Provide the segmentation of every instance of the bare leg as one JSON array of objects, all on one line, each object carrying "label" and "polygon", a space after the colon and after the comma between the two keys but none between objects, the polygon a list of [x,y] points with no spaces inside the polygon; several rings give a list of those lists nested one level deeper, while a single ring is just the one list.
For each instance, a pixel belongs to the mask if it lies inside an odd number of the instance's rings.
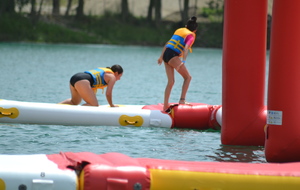
[{"label": "bare leg", "polygon": [[83,105],[92,106],[98,106],[98,102],[93,90],[92,89],[88,80],[81,80],[77,82],[76,82],[74,87],[71,85],[70,84],[71,98],[60,102],[60,104],[67,104],[76,105],[80,104],[80,103],[82,99],[87,103]]},{"label": "bare leg", "polygon": [[174,68],[168,64],[166,62],[165,64],[165,69],[168,80],[168,81],[167,85],[165,89],[164,100],[164,105],[163,110],[165,111],[169,106],[169,100],[172,88],[175,82],[174,75]]},{"label": "bare leg", "polygon": [[182,64],[178,70],[177,70],[183,78],[184,79],[182,87],[182,90],[179,103],[181,104],[185,104],[186,102],[185,103],[186,94],[188,90],[190,82],[192,78],[189,73],[189,72],[184,64],[183,65]]},{"label": "bare leg", "polygon": [[[87,103],[82,105],[89,106],[99,106],[98,101],[94,92],[90,85],[90,82],[87,80],[82,80],[77,82],[76,82],[74,86],[80,96],[80,97]],[[72,98],[73,100],[73,96],[72,94]]]},{"label": "bare leg", "polygon": [[65,104],[76,105],[80,104],[80,103],[82,99],[75,88],[71,85],[70,86],[71,98],[65,100],[59,103],[60,104]]},{"label": "bare leg", "polygon": [[[180,57],[174,57],[169,61],[169,65],[176,69],[179,74],[183,77],[184,81],[183,80],[182,90],[179,102],[180,104],[184,104],[186,103],[185,100],[187,91],[189,87],[190,82],[192,77],[190,75],[186,67],[181,61],[179,58]],[[174,78],[174,73],[173,76]]]}]

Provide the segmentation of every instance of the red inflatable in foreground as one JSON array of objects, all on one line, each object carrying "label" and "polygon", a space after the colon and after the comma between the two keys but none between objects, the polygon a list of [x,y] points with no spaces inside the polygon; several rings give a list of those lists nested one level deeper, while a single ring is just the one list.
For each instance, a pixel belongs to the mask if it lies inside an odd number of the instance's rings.
[{"label": "red inflatable in foreground", "polygon": [[77,153],[67,152],[58,154],[46,155],[41,154],[37,155],[0,155],[0,190],[16,189],[25,190],[41,189],[62,190],[143,190],[179,190],[190,189],[194,190],[207,189],[230,190],[280,190],[284,189],[293,190],[298,190],[300,186],[300,163],[270,164],[265,164],[218,162],[195,162],[168,160],[145,158],[132,158],[119,153],[110,153],[98,155],[93,153],[85,152]]},{"label": "red inflatable in foreground", "polygon": [[29,155],[0,155],[0,190],[8,190],[12,189],[27,190],[34,190],[38,189],[47,190],[107,190],[179,190],[190,189],[194,190],[207,189],[230,190],[280,190],[284,189],[293,190],[298,190],[300,186],[300,163],[270,164],[264,163],[260,164],[246,163],[220,162],[195,162],[168,160],[145,158],[132,158],[119,153],[110,153],[98,155],[93,153],[87,152],[75,153],[67,152],[65,153],[47,155],[43,154]]}]

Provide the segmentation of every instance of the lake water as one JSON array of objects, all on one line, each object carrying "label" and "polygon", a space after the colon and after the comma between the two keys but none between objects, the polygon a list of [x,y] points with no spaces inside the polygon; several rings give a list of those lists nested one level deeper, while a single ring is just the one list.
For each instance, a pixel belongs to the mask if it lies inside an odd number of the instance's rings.
[{"label": "lake water", "polygon": [[[98,67],[104,67],[119,64],[123,67],[124,71],[123,77],[116,83],[113,93],[113,100],[115,104],[123,104],[146,105],[163,103],[164,89],[167,82],[164,67],[156,64],[163,47],[126,46],[94,45],[50,44],[12,43],[0,43],[0,99],[17,100],[22,101],[56,103],[70,97],[69,86],[69,79],[73,74]],[[181,129],[149,128],[98,126],[68,126],[48,125],[0,124],[0,154],[35,154],[39,153],[54,154],[61,152],[82,152],[86,151],[98,154],[113,152],[119,152],[135,158],[145,157],[150,158],[195,161],[226,161],[260,163],[266,162],[264,156],[263,147],[225,146],[221,145],[220,131],[205,131]],[[193,53],[188,56],[186,64],[193,78],[187,96],[186,101],[204,103],[215,105],[221,105],[222,67],[222,50],[216,49],[193,48]],[[169,102],[178,102],[181,90],[182,79],[176,72],[176,81]],[[100,104],[107,104],[105,96],[99,91],[97,95]]]}]

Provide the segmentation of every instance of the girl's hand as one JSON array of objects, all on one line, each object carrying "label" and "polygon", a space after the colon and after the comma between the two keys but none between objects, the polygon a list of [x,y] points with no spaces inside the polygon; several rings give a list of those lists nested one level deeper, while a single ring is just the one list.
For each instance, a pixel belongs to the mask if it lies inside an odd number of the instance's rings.
[{"label": "girl's hand", "polygon": [[157,61],[159,65],[161,65],[163,60],[162,57],[159,57],[158,61]]}]

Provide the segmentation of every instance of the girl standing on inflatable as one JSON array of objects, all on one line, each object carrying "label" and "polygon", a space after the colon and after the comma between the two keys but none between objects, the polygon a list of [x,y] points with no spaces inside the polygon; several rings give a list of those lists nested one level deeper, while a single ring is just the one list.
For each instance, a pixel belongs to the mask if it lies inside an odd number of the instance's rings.
[{"label": "girl standing on inflatable", "polygon": [[174,76],[174,69],[176,69],[178,73],[182,76],[184,80],[182,88],[181,96],[180,97],[179,104],[189,104],[185,100],[186,94],[192,77],[191,76],[185,65],[186,60],[188,53],[188,51],[192,52],[191,48],[196,38],[195,32],[197,31],[198,25],[196,21],[198,19],[194,16],[187,21],[187,25],[183,28],[177,29],[171,38],[166,44],[163,49],[162,53],[158,60],[158,64],[161,65],[163,60],[164,62],[165,68],[168,80],[166,88],[165,87],[164,104],[163,110],[166,111],[169,107],[169,99],[171,92],[173,86],[175,81]]},{"label": "girl standing on inflatable", "polygon": [[112,67],[102,68],[98,68],[73,75],[70,80],[70,84],[71,98],[60,102],[60,104],[67,104],[76,105],[80,104],[82,98],[86,103],[82,105],[89,106],[99,106],[98,101],[96,97],[96,93],[99,88],[103,90],[107,87],[106,93],[106,97],[108,104],[112,107],[119,107],[113,104],[112,99],[112,92],[114,85],[116,81],[120,80],[123,73],[123,68],[119,65],[113,65]]}]

